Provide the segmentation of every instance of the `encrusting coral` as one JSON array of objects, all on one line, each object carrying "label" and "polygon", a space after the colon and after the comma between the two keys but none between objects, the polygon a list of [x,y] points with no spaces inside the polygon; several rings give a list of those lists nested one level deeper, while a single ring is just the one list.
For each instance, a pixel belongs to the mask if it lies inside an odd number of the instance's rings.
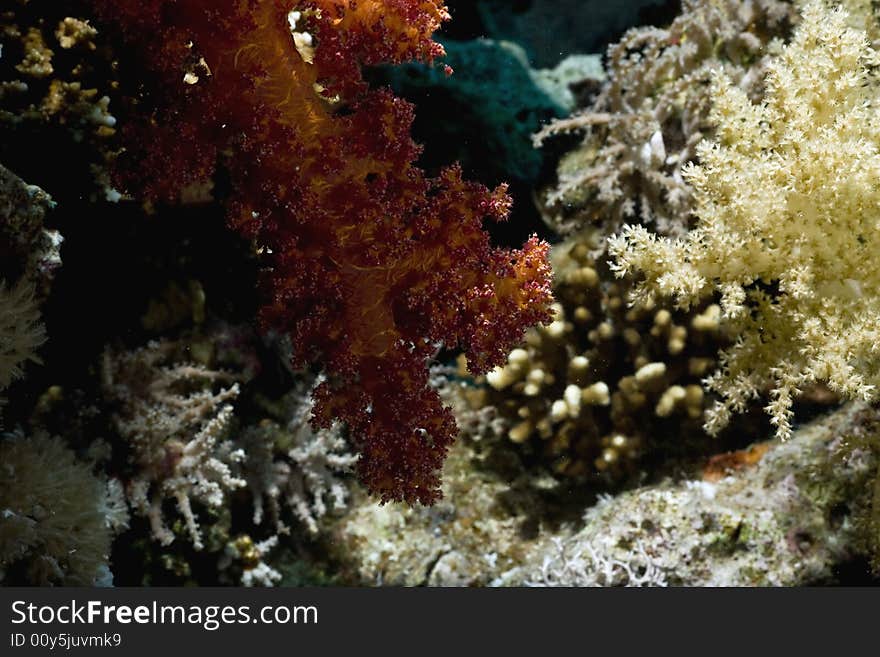
[{"label": "encrusting coral", "polygon": [[515,492],[507,482],[478,466],[475,446],[464,439],[454,446],[444,472],[444,499],[432,508],[380,507],[366,500],[355,500],[351,511],[336,525],[338,548],[350,559],[359,583],[420,586],[796,586],[839,582],[843,564],[864,563],[878,534],[871,520],[877,472],[878,413],[858,401],[796,430],[790,441],[759,443],[740,454],[723,455],[731,467],[718,467],[716,458],[681,478],[641,486],[599,499],[579,513],[580,521],[554,526],[541,509],[542,526],[529,528],[526,517],[540,508],[534,498]]},{"label": "encrusting coral", "polygon": [[343,562],[348,563],[357,584],[377,586],[471,586],[488,584],[494,576],[521,563],[528,552],[530,541],[524,538],[521,526],[524,518],[498,502],[498,498],[510,490],[510,483],[496,476],[480,472],[474,468],[474,451],[466,440],[459,440],[451,447],[449,459],[444,463],[443,498],[431,507],[409,507],[401,505],[378,505],[362,494],[354,494],[348,511],[331,529],[331,549],[338,551]]},{"label": "encrusting coral", "polygon": [[483,394],[472,396],[472,405],[495,407],[507,437],[515,443],[526,443],[543,453],[557,475],[586,476],[601,472],[613,479],[632,471],[640,456],[653,449],[666,438],[681,448],[689,435],[705,437],[700,426],[705,404],[700,379],[715,366],[714,354],[724,341],[719,329],[720,307],[707,302],[685,312],[655,304],[629,309],[626,304],[627,282],[616,282],[606,266],[591,255],[596,248],[587,236],[578,236],[554,247],[551,256],[555,277],[554,322],[527,332],[524,345],[510,352],[506,364],[488,373]]},{"label": "encrusting coral", "polygon": [[38,434],[30,437],[14,436],[0,440],[0,580],[12,583],[20,581],[42,585],[55,584],[89,586],[106,581],[111,534],[105,510],[107,489],[86,464],[77,461],[75,454],[60,438]]},{"label": "encrusting coral", "polygon": [[772,37],[784,36],[795,16],[792,4],[781,0],[685,0],[680,14],[668,28],[634,28],[607,51],[607,81],[588,108],[551,123],[534,136],[536,147],[553,135],[584,131],[583,142],[561,158],[556,185],[543,193],[540,200],[547,223],[565,235],[599,223],[606,234],[614,233],[626,221],[646,224],[661,234],[681,234],[688,226],[693,200],[691,187],[681,171],[697,157],[696,145],[713,131],[708,117],[711,103],[709,82],[714,69],[723,68],[732,81],[754,98],[761,97],[763,73]]},{"label": "encrusting coral", "polygon": [[642,303],[669,296],[683,309],[719,295],[722,324],[737,340],[720,353],[719,368],[706,380],[706,387],[722,396],[707,415],[707,430],[717,432],[750,401],[769,391],[772,399],[766,408],[782,439],[791,435],[792,402],[811,382],[824,381],[831,390],[846,397],[875,400],[880,379],[880,359],[877,354],[880,322],[880,267],[875,256],[880,248],[880,193],[876,184],[880,171],[880,88],[873,72],[878,60],[863,30],[848,28],[846,11],[813,1],[804,8],[802,21],[791,42],[769,64],[764,101],[757,105],[721,71],[715,74],[712,85],[714,138],[698,146],[699,165],[686,168],[685,177],[695,190],[697,226],[678,240],[658,237],[640,226],[629,226],[609,243],[618,275],[637,274],[642,277],[632,292],[634,301]]},{"label": "encrusting coral", "polygon": [[121,155],[116,178],[123,187],[148,199],[177,198],[182,188],[211,178],[220,161],[232,186],[226,202],[229,223],[254,242],[265,262],[263,323],[291,335],[296,363],[318,362],[325,368],[326,381],[315,390],[314,425],[326,428],[338,420],[347,424],[359,456],[356,469],[362,481],[384,501],[433,502],[438,494],[440,464],[456,433],[454,418],[428,384],[427,364],[440,344],[465,349],[476,372],[497,364],[528,326],[547,319],[550,294],[545,244],[532,237],[521,251],[493,248],[481,226],[484,219],[504,220],[510,203],[503,186],[493,191],[462,180],[459,168],[450,167],[431,178],[413,164],[420,151],[410,138],[413,107],[384,90],[369,90],[361,77],[360,66],[439,57],[443,50],[429,36],[449,14],[438,0],[309,0],[301,3],[153,0],[135,5],[107,0],[90,2],[103,24],[119,32],[146,75],[139,102],[140,120],[133,116],[122,135],[127,150]]},{"label": "encrusting coral", "polygon": [[0,164],[0,273],[0,277],[10,281],[28,280],[35,285],[40,297],[45,296],[54,271],[60,266],[60,246],[63,240],[58,231],[46,227],[46,213],[54,207],[51,197],[37,186],[27,184],[10,170]]},{"label": "encrusting coral", "polygon": [[506,574],[498,583],[549,586],[790,586],[835,582],[837,565],[869,556],[877,534],[872,525],[872,493],[877,477],[878,416],[876,410],[856,402],[797,430],[789,442],[754,446],[755,462],[714,475],[710,469],[698,477],[641,488],[603,499],[586,511],[583,528],[568,536],[559,535],[535,552],[524,569]]}]

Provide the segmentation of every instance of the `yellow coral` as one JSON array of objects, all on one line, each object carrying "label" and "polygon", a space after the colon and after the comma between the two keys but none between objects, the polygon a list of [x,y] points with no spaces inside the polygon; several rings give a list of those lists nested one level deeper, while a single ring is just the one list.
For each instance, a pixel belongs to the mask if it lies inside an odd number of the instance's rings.
[{"label": "yellow coral", "polygon": [[641,227],[630,226],[609,242],[618,276],[639,272],[645,277],[632,294],[640,302],[671,294],[682,308],[717,293],[721,299],[720,323],[738,337],[734,345],[721,353],[720,367],[703,382],[722,397],[707,416],[707,430],[717,433],[750,400],[770,390],[772,399],[766,408],[782,439],[791,435],[791,403],[806,385],[822,380],[834,391],[852,398],[874,399],[880,375],[880,263],[875,256],[880,250],[880,142],[880,88],[872,71],[878,59],[863,30],[851,28],[847,12],[813,0],[804,7],[803,19],[792,40],[768,66],[765,101],[757,106],[720,72],[714,76],[712,120],[717,124],[716,139],[702,143],[698,151],[700,164],[686,169],[686,177],[695,190],[697,227],[681,239],[660,238]]}]

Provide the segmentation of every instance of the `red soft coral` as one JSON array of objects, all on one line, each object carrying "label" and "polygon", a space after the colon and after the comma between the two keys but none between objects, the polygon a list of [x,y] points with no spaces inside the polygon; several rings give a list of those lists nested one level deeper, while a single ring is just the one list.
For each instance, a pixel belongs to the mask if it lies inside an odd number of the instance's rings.
[{"label": "red soft coral", "polygon": [[385,90],[369,90],[361,78],[360,65],[440,56],[443,49],[429,38],[448,12],[437,0],[148,0],[138,3],[92,0],[102,20],[117,27],[158,83],[144,89],[139,106],[150,109],[142,124],[129,126],[118,175],[120,184],[154,198],[173,198],[185,184],[211,177],[218,160],[229,174],[233,191],[228,203],[230,224],[256,242],[268,259],[264,285],[268,298],[260,319],[291,334],[297,364],[321,362],[329,378],[316,392],[315,423],[325,425],[336,419],[347,422],[361,454],[358,469],[363,482],[383,499],[430,503],[439,495],[439,469],[457,428],[451,414],[428,384],[427,363],[439,344],[463,347],[475,372],[496,365],[528,326],[547,319],[550,296],[546,245],[533,237],[520,252],[493,248],[481,226],[484,219],[504,220],[510,205],[503,186],[493,191],[462,180],[458,167],[450,167],[431,179],[413,164],[420,150],[410,137],[412,106]]}]

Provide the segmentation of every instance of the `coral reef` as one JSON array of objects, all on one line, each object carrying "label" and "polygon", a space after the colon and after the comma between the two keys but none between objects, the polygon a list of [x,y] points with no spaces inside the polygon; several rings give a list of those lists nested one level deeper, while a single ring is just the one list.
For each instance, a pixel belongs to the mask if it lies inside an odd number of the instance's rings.
[{"label": "coral reef", "polygon": [[[0,10],[0,447],[0,585],[235,586],[369,585],[456,586],[783,586],[877,583],[880,576],[880,445],[877,230],[880,133],[877,129],[877,5],[867,0],[629,0],[624,4],[559,0],[400,0],[69,0],[8,0]],[[605,56],[575,54],[616,41]],[[561,240],[550,249],[532,231]]]},{"label": "coral reef", "polygon": [[239,387],[230,374],[174,359],[175,342],[153,342],[145,347],[129,352],[106,351],[102,369],[102,383],[107,400],[120,406],[114,418],[119,437],[129,446],[136,474],[127,484],[127,497],[134,511],[149,519],[154,537],[163,544],[171,543],[175,536],[164,521],[163,502],[173,500],[186,525],[186,530],[195,548],[200,549],[205,545],[192,505],[194,500],[208,507],[218,508],[223,506],[228,491],[245,486],[245,481],[235,476],[232,468],[244,458],[244,452],[225,439],[232,419],[232,401],[238,396]]},{"label": "coral reef", "polygon": [[785,35],[795,13],[791,4],[780,0],[723,0],[684,0],[681,13],[668,28],[634,28],[607,51],[607,82],[588,108],[550,124],[534,136],[537,147],[552,135],[584,132],[582,143],[563,157],[558,167],[558,182],[541,196],[545,220],[557,231],[567,234],[598,223],[607,235],[616,231],[625,221],[644,223],[660,234],[679,234],[688,227],[693,203],[693,191],[681,171],[696,158],[699,141],[712,135],[710,81],[713,70],[722,68],[733,82],[754,98],[760,98],[767,56],[774,48],[770,38]]},{"label": "coral reef", "polygon": [[344,509],[348,491],[341,475],[353,469],[357,459],[356,455],[350,453],[339,424],[327,429],[314,430],[309,422],[313,406],[311,395],[313,389],[322,380],[302,374],[295,386],[277,403],[267,405],[276,409],[275,415],[281,419],[280,423],[267,418],[245,429],[237,439],[247,455],[244,467],[248,486],[254,498],[253,524],[261,526],[267,506],[271,521],[279,533],[286,533],[290,530],[282,520],[282,501],[297,519],[312,536],[318,533],[318,521],[330,510]]},{"label": "coral reef", "polygon": [[14,380],[23,376],[23,365],[28,361],[41,362],[35,352],[45,340],[45,329],[39,322],[39,310],[36,304],[33,287],[24,281],[20,282],[14,287],[7,289],[6,284],[0,280],[0,392]]},{"label": "coral reef", "polygon": [[877,412],[858,403],[799,430],[788,442],[767,447],[756,464],[726,473],[720,480],[695,479],[626,492],[614,498],[606,497],[586,512],[583,529],[568,537],[558,537],[545,553],[536,558],[526,579],[534,584],[559,586],[662,585],[710,586],[791,586],[833,581],[835,565],[868,553],[871,540],[872,490],[877,473]]},{"label": "coral reef", "polygon": [[869,556],[876,532],[872,523],[874,482],[877,476],[877,411],[856,403],[797,430],[789,441],[757,445],[735,465],[719,472],[716,460],[684,478],[632,489],[614,497],[602,496],[587,508],[582,521],[556,526],[548,522],[531,530],[524,510],[542,509],[538,500],[515,493],[510,484],[475,466],[475,448],[464,441],[453,448],[444,473],[445,498],[431,509],[380,507],[361,501],[339,526],[341,548],[354,562],[351,568],[361,583],[401,585],[590,586],[793,586],[835,582],[839,565]]},{"label": "coral reef", "polygon": [[[38,138],[50,138],[58,155],[64,154],[78,162],[77,171],[66,173],[82,179],[81,192],[89,190],[97,197],[116,201],[120,195],[109,185],[108,163],[115,133],[116,118],[110,113],[110,96],[116,87],[114,58],[97,38],[98,32],[86,19],[68,14],[72,7],[39,0],[10,0],[0,12],[0,46],[4,55],[0,59],[0,133],[4,137],[0,146],[0,159],[23,175],[45,186],[50,179],[52,167],[33,167],[33,161],[27,155],[27,144]],[[29,170],[18,170],[19,164]]]},{"label": "coral reef", "polygon": [[702,443],[706,437],[700,426],[706,400],[699,382],[715,365],[714,355],[725,340],[719,332],[720,307],[707,302],[684,312],[657,303],[629,309],[626,303],[627,283],[615,281],[604,262],[593,259],[594,244],[585,234],[555,246],[551,255],[555,277],[554,322],[527,332],[525,344],[509,353],[506,364],[488,373],[483,394],[472,396],[471,404],[496,408],[507,438],[514,443],[526,444],[540,453],[558,475],[581,477],[602,473],[611,480],[633,472],[642,455],[665,445],[681,451],[691,442]]},{"label": "coral reef", "polygon": [[4,584],[25,583],[41,585],[54,584],[89,586],[105,582],[109,573],[107,566],[111,536],[106,510],[107,489],[92,473],[90,466],[77,460],[75,455],[60,438],[39,434],[30,437],[14,436],[0,440],[0,579]]},{"label": "coral reef", "polygon": [[844,397],[875,400],[880,371],[876,350],[880,320],[880,273],[874,257],[880,243],[876,217],[880,203],[875,182],[880,170],[880,126],[874,113],[880,99],[874,74],[877,58],[863,30],[848,28],[846,12],[811,1],[792,40],[768,65],[765,99],[759,105],[722,72],[713,76],[711,120],[716,124],[716,137],[698,146],[699,164],[685,169],[685,176],[695,191],[697,226],[680,239],[659,238],[641,226],[629,226],[609,243],[618,275],[637,274],[642,278],[631,294],[636,303],[671,296],[682,309],[720,295],[721,323],[738,339],[720,354],[720,367],[707,379],[706,387],[722,396],[707,415],[706,428],[714,434],[750,401],[769,391],[772,398],[766,409],[781,438],[791,436],[792,403],[805,387],[819,380]]},{"label": "coral reef", "polygon": [[430,179],[412,163],[420,151],[409,137],[413,108],[384,90],[368,90],[359,66],[439,57],[443,49],[429,37],[448,14],[436,0],[344,2],[340,0],[308,1],[293,11],[271,1],[225,2],[155,0],[137,7],[99,0],[92,5],[104,23],[117,29],[155,82],[144,87],[141,107],[150,109],[127,125],[117,178],[124,187],[148,198],[176,198],[183,187],[211,178],[220,159],[232,185],[227,204],[229,223],[255,242],[265,261],[263,322],[291,334],[296,363],[320,362],[328,378],[315,392],[315,425],[328,428],[335,419],[347,423],[360,456],[356,467],[362,481],[384,501],[432,502],[438,494],[438,470],[455,432],[453,417],[427,385],[427,363],[439,343],[465,348],[476,370],[494,365],[527,327],[546,318],[549,295],[545,245],[533,237],[520,252],[491,247],[482,226],[483,218],[504,219],[510,205],[503,186],[493,191],[464,181],[455,166]]}]

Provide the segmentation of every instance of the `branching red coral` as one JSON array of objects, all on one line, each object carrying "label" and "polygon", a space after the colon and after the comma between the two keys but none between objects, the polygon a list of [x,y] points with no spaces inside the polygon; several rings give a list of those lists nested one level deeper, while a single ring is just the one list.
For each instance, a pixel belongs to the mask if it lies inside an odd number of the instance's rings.
[{"label": "branching red coral", "polygon": [[439,469],[456,429],[452,415],[428,385],[426,364],[441,343],[466,349],[470,368],[478,372],[498,363],[527,326],[548,319],[549,277],[545,244],[533,237],[520,252],[493,248],[481,226],[483,219],[504,220],[511,203],[503,186],[493,191],[462,180],[460,169],[451,166],[432,179],[414,164],[420,148],[409,138],[414,108],[386,90],[370,90],[361,78],[360,65],[434,58],[444,53],[430,35],[448,15],[440,0],[144,0],[139,3],[92,0],[100,20],[117,29],[154,80],[145,84],[138,102],[145,120],[124,130],[127,151],[119,159],[118,183],[149,198],[173,198],[184,185],[211,177],[219,162],[230,178],[229,223],[257,243],[267,260],[264,286],[268,299],[260,319],[291,334],[297,363],[319,362],[329,377],[316,392],[315,424],[327,427],[334,418],[348,423],[361,454],[358,466],[362,481],[382,499],[429,503],[439,496]]}]

